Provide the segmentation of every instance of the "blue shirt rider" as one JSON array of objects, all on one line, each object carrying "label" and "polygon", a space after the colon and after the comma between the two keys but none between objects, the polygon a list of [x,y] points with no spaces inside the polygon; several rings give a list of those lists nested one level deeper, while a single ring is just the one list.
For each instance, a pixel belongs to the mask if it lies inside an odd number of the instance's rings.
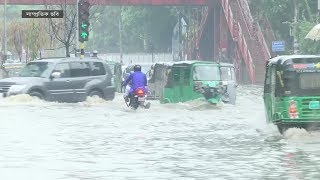
[{"label": "blue shirt rider", "polygon": [[130,81],[131,81],[131,87],[129,92],[124,96],[126,100],[127,102],[128,100],[128,95],[129,95],[134,92],[137,88],[141,87],[145,89],[146,91],[147,82],[147,78],[145,73],[141,72],[141,66],[139,65],[135,65],[134,68],[134,72],[129,75],[125,81],[124,81],[123,85],[125,88]]}]

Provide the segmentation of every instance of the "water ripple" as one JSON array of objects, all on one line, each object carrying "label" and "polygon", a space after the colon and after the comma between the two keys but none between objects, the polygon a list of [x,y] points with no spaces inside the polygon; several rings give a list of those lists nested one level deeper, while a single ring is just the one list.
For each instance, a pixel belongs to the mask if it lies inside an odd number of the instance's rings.
[{"label": "water ripple", "polygon": [[236,105],[221,104],[218,108],[199,100],[176,104],[161,104],[154,100],[150,109],[134,111],[126,107],[121,94],[117,94],[114,101],[107,101],[97,98],[88,98],[86,102],[76,103],[64,103],[46,102],[27,96],[18,96],[0,100],[0,113],[2,114],[0,124],[0,179],[100,179],[214,179],[319,179],[320,155],[320,132],[308,132],[298,129],[289,129],[284,136],[280,135],[275,126],[266,124],[264,114],[262,95],[262,86],[240,86]]}]

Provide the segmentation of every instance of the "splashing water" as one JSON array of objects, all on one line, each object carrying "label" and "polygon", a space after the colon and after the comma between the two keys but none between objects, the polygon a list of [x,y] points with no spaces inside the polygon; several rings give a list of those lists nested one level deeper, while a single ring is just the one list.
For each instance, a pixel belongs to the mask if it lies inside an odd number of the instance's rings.
[{"label": "splashing water", "polygon": [[43,104],[46,102],[36,97],[32,97],[27,94],[18,94],[20,95],[11,96],[4,98],[0,99],[0,106],[6,106],[11,105],[9,106],[22,105],[36,105]]},{"label": "splashing water", "polygon": [[262,88],[254,86],[239,86],[236,105],[223,104],[220,109],[213,109],[206,101],[197,100],[184,103],[170,104],[161,104],[157,101],[151,101],[151,109],[140,109],[133,111],[125,105],[122,94],[116,94],[114,101],[105,101],[96,97],[89,97],[86,101],[79,103],[64,103],[46,102],[25,95],[0,99],[0,172],[0,179],[23,179],[27,177],[34,180],[51,179],[175,179],[241,179],[319,179],[320,153],[320,132],[309,132],[299,129],[289,129],[282,137],[274,125],[266,124],[262,95]]}]

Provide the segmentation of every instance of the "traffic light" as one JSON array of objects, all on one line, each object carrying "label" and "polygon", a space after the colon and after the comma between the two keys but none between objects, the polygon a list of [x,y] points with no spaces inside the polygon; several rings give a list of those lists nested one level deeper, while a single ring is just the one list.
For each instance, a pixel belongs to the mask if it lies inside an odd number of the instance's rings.
[{"label": "traffic light", "polygon": [[81,42],[88,41],[89,33],[89,24],[90,26],[89,19],[89,11],[90,5],[88,1],[89,0],[79,0],[78,7],[78,14],[79,32],[79,41]]}]

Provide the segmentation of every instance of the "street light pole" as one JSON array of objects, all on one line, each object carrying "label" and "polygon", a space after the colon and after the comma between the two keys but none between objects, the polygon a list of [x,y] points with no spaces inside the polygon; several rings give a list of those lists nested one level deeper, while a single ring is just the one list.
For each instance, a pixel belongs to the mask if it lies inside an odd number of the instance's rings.
[{"label": "street light pole", "polygon": [[294,54],[298,54],[299,52],[299,44],[297,36],[297,25],[299,12],[298,11],[298,1],[296,0],[294,0],[294,19],[293,34],[293,46]]},{"label": "street light pole", "polygon": [[3,55],[2,59],[3,63],[7,60],[7,49],[6,44],[7,46],[6,37],[6,33],[7,35],[6,31],[7,31],[6,25],[6,21],[7,11],[6,13],[7,0],[5,0],[4,3],[4,25],[3,23],[4,27],[3,38],[3,43],[2,41],[3,45],[3,49],[2,47],[3,51]]},{"label": "street light pole", "polygon": [[120,58],[120,62],[122,65],[123,61],[123,54],[122,39],[122,6],[120,6],[119,17],[119,44]]},{"label": "street light pole", "polygon": [[182,31],[181,24],[181,13],[182,12],[178,11],[178,42],[179,56],[179,61],[182,61],[182,54],[181,39],[181,29]]},{"label": "street light pole", "polygon": [[[77,49],[78,47],[79,49],[79,0],[77,0],[76,9],[77,9],[76,12],[77,10],[76,15],[76,26],[75,24],[76,30],[76,51]],[[77,52],[74,53],[76,54]]]}]

